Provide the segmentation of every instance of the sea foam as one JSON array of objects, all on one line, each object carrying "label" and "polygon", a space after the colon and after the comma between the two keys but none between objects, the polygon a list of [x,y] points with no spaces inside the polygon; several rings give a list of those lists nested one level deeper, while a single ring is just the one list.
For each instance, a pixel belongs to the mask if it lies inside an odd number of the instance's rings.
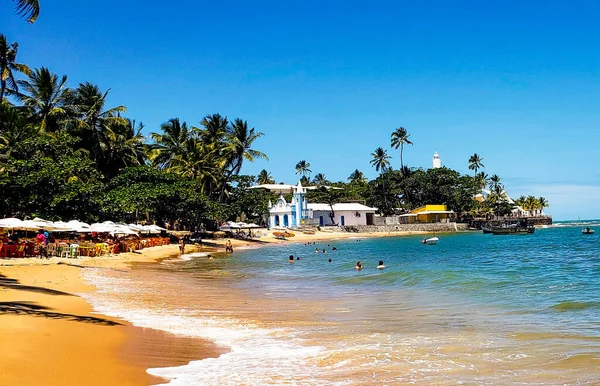
[{"label": "sea foam", "polygon": [[80,295],[92,304],[95,310],[103,314],[124,319],[136,326],[156,329],[183,336],[205,338],[231,350],[217,358],[210,358],[191,362],[187,365],[176,367],[147,369],[148,373],[169,379],[169,385],[203,385],[278,384],[295,384],[318,385],[323,384],[319,379],[320,370],[314,359],[323,351],[323,347],[306,345],[298,330],[290,328],[262,328],[249,321],[241,320],[185,309],[168,310],[161,308],[143,308],[128,300],[128,296],[113,296],[126,293],[136,293],[125,280],[109,276],[104,272],[94,269],[85,269],[84,274],[85,280],[98,287],[98,291]]}]

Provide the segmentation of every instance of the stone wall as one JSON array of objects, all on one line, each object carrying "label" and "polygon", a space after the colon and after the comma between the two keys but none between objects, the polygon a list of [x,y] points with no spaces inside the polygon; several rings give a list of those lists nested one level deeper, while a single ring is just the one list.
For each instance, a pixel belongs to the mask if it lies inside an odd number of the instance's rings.
[{"label": "stone wall", "polygon": [[340,227],[347,232],[362,232],[366,233],[379,232],[393,232],[397,231],[414,232],[455,232],[468,230],[468,224],[456,223],[417,223],[415,224],[378,225],[350,226]]}]

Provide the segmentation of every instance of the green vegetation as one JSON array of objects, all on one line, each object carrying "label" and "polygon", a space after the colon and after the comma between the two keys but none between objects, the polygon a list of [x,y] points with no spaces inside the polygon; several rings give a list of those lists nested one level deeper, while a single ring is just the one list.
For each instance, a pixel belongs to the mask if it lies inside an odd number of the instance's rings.
[{"label": "green vegetation", "polygon": [[[169,119],[152,135],[149,143],[142,134],[143,124],[124,117],[126,106],[108,106],[107,99],[109,92],[87,82],[70,89],[67,76],[60,76],[43,67],[32,70],[17,61],[17,44],[8,44],[4,35],[0,35],[0,59],[2,86],[0,106],[0,189],[3,193],[0,199],[0,216],[38,216],[50,219],[97,221],[104,220],[126,221],[153,220],[172,223],[176,220],[190,226],[240,218],[259,220],[267,208],[269,193],[246,189],[257,181],[254,176],[240,176],[243,163],[268,156],[254,148],[256,142],[263,134],[241,119],[230,120],[219,114],[206,115],[197,128],[175,118]],[[268,181],[273,181],[267,171],[260,175]],[[17,81],[18,73],[25,77]]]},{"label": "green vegetation", "polygon": [[[205,116],[196,127],[176,118],[168,119],[146,138],[142,134],[144,125],[124,116],[127,110],[123,105],[110,106],[107,101],[109,91],[85,81],[71,88],[66,75],[59,76],[44,67],[33,69],[17,62],[18,45],[0,35],[0,69],[1,73],[0,114],[0,216],[38,216],[50,219],[97,221],[108,220],[132,222],[143,220],[184,224],[191,228],[204,224],[210,227],[223,220],[243,220],[263,223],[269,200],[275,199],[272,193],[247,188],[257,183],[272,184],[276,182],[268,170],[262,170],[257,177],[240,175],[244,163],[268,157],[254,146],[264,134],[239,118],[232,120],[218,113]],[[403,146],[411,143],[407,130],[400,126],[391,134],[391,147],[400,150],[400,169],[394,170],[387,150],[379,146],[372,154],[370,163],[380,175],[369,182],[362,171],[355,169],[345,182],[330,182],[323,173],[316,173],[311,181],[311,164],[303,159],[295,165],[295,173],[301,176],[302,184],[320,186],[307,194],[309,201],[329,203],[333,218],[333,203],[357,201],[377,208],[384,215],[395,214],[429,204],[445,204],[462,218],[509,214],[515,206],[508,200],[500,177],[495,174],[490,177],[483,171],[483,159],[476,153],[468,159],[468,167],[475,172],[471,177],[445,167],[436,169],[410,168],[402,163]],[[545,198],[521,197],[516,203],[527,210],[541,214],[548,203]],[[491,190],[484,201],[474,199],[486,186]]]}]

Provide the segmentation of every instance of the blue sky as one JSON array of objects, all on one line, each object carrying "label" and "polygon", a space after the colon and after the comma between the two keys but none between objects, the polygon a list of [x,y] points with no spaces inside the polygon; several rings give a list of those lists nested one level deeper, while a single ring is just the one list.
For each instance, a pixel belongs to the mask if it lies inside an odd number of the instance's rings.
[{"label": "blue sky", "polygon": [[430,167],[433,151],[438,151],[445,165],[466,173],[468,157],[476,152],[483,157],[487,174],[499,174],[511,195],[531,194],[548,197],[554,219],[600,218],[600,172],[597,168],[600,138],[600,25],[600,3],[593,1],[566,2],[562,1],[498,2],[464,1],[385,2],[319,1],[290,2],[184,1],[170,3],[108,0],[95,2],[41,0],[43,12],[33,26],[13,14],[11,1],[0,1],[0,32],[19,44],[19,60],[33,67],[47,66],[55,73],[68,75],[71,87],[86,80],[110,90],[110,104],[128,106],[128,116],[146,124],[148,134],[169,118],[178,117],[196,126],[204,115],[217,112],[232,118],[241,117],[266,135],[255,144],[271,158],[243,167],[246,174],[268,169],[278,181],[295,182],[294,165],[301,159],[310,162],[314,173],[322,172],[330,180],[345,180],[356,167],[372,178],[377,174],[369,165],[370,153],[378,146],[388,148],[395,166],[399,167],[399,153],[389,148],[391,131],[400,126],[407,128],[415,145],[405,148],[404,163],[413,167]]}]

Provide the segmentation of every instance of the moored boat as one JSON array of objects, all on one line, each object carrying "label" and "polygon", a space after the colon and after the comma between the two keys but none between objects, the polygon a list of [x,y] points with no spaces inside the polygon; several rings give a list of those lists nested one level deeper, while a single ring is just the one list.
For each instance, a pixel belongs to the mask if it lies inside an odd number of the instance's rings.
[{"label": "moored boat", "polygon": [[533,225],[529,225],[526,219],[521,219],[514,221],[509,221],[499,224],[489,224],[485,226],[482,226],[483,233],[490,233],[496,235],[519,234],[530,234],[535,232],[535,228]]},{"label": "moored boat", "polygon": [[438,244],[436,243],[440,240],[439,239],[438,237],[430,237],[432,238],[428,238],[421,240],[422,245],[423,244],[432,245]]}]

